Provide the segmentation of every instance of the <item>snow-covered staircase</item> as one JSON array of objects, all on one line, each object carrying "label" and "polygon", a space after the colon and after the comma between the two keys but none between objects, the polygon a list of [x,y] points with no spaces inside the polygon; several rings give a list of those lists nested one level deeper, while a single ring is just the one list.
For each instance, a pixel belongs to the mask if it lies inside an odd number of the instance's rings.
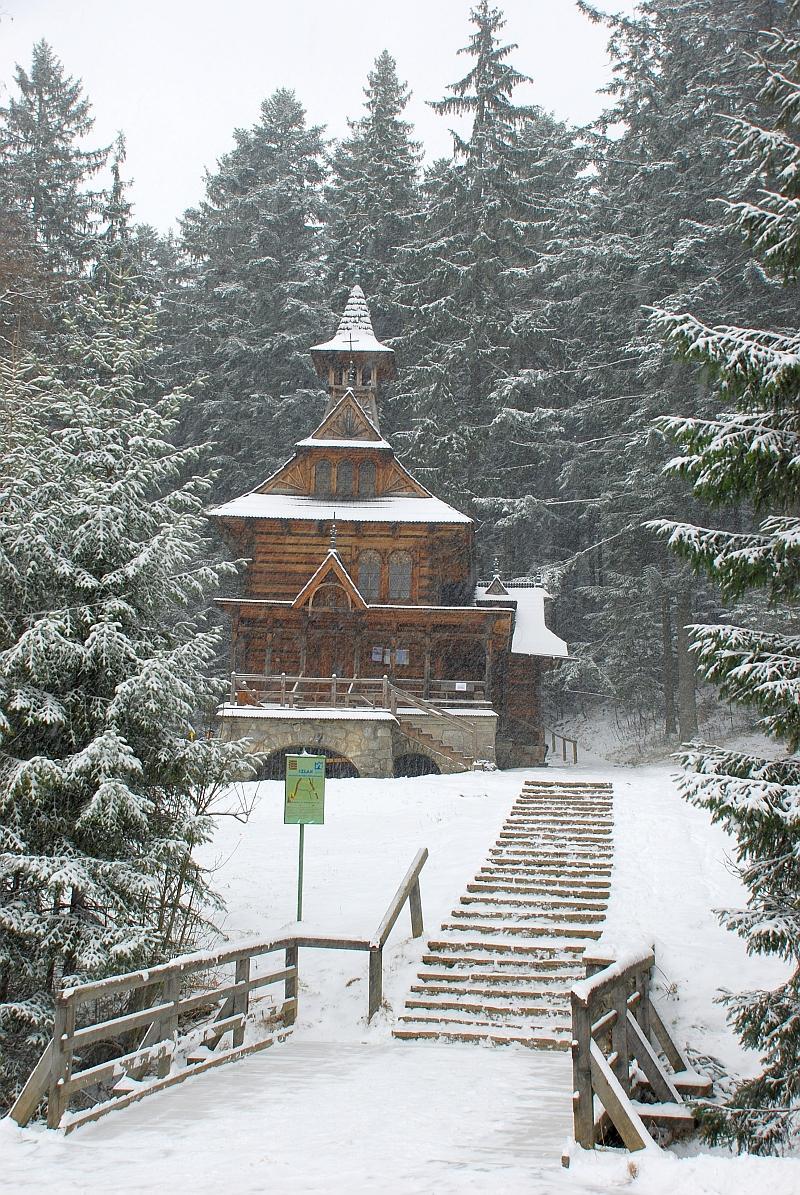
[{"label": "snow-covered staircase", "polygon": [[398,1039],[518,1042],[530,1047],[568,1049],[571,1039],[569,991],[572,983],[583,976],[581,958],[588,943],[600,937],[608,898],[612,857],[613,788],[607,783],[532,780],[526,782],[484,864],[423,956],[423,965],[393,1032]]}]

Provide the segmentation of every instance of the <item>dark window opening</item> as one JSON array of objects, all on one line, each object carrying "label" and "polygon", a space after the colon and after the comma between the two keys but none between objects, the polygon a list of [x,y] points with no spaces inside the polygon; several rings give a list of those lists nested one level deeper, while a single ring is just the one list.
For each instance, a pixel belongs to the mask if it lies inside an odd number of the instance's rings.
[{"label": "dark window opening", "polygon": [[332,470],[331,463],[325,459],[316,464],[314,474],[314,494],[318,497],[330,497],[332,484]]},{"label": "dark window opening", "polygon": [[352,462],[346,460],[339,463],[337,470],[337,496],[346,497],[352,497],[354,492],[354,467]]},{"label": "dark window opening", "polygon": [[358,574],[358,588],[365,600],[369,602],[375,602],[379,600],[380,596],[381,568],[381,556],[375,551],[369,550],[361,553],[359,557]]},{"label": "dark window opening", "polygon": [[371,498],[375,496],[376,488],[376,469],[375,464],[371,461],[365,461],[361,463],[359,470],[359,496],[367,498]]},{"label": "dark window opening", "polygon": [[389,601],[409,601],[411,594],[412,564],[411,555],[407,552],[398,551],[391,554],[389,560]]}]

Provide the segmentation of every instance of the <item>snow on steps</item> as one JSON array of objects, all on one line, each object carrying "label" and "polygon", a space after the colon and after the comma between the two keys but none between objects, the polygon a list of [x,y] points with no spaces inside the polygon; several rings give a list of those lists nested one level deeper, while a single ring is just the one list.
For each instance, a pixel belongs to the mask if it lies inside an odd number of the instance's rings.
[{"label": "snow on steps", "polygon": [[514,803],[496,842],[437,938],[430,940],[418,975],[393,1033],[398,1039],[517,1044],[544,1049],[568,1049],[571,1038],[569,990],[573,982],[583,976],[582,955],[589,944],[600,936],[611,885],[613,793],[610,784],[585,782],[528,781]]}]

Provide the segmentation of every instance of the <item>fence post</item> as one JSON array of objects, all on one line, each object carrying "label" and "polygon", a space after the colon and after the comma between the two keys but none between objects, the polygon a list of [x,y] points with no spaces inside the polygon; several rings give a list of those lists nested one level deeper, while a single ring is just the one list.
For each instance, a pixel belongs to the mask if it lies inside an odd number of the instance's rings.
[{"label": "fence post", "polygon": [[560,735],[562,743],[562,758],[565,763],[567,759],[567,743],[566,739],[561,736]]},{"label": "fence post", "polygon": [[591,1076],[591,1027],[588,1007],[583,1006],[573,993],[572,998],[572,1020],[573,1038],[571,1043],[573,1078],[573,1112],[575,1141],[583,1148],[591,1150],[594,1146],[594,1125],[593,1094]]},{"label": "fence post", "polygon": [[[249,956],[237,961],[235,968],[235,983],[249,982],[251,960]],[[242,993],[237,993],[234,998],[233,1007],[234,1014],[239,1014],[245,1017],[249,1007],[249,991],[247,990]],[[243,1045],[245,1031],[244,1022],[240,1025],[234,1028],[232,1036],[232,1046],[237,1047]]]},{"label": "fence post", "polygon": [[389,690],[388,686],[389,684],[388,677],[385,673],[382,680],[382,702],[383,708],[388,708],[389,704]]},{"label": "fence post", "polygon": [[573,755],[573,762],[576,766],[578,762],[578,744],[576,739],[572,739]]},{"label": "fence post", "polygon": [[613,995],[613,1007],[617,1014],[615,1022],[611,1030],[611,1050],[615,1052],[617,1056],[613,1069],[616,1076],[626,1094],[630,1094],[630,1069],[627,1027],[627,995],[626,984],[620,983]]},{"label": "fence post", "polygon": [[74,1033],[76,1012],[74,1000],[67,1000],[60,991],[55,997],[54,1021],[48,1102],[47,1122],[48,1128],[54,1129],[58,1128],[68,1102],[64,1087],[70,1076],[72,1055],[71,1047],[65,1048],[63,1038]]},{"label": "fence post", "polygon": [[334,671],[331,678],[331,703],[334,708],[336,707],[337,699],[337,677]]},{"label": "fence post", "polygon": [[[293,969],[294,973],[285,980],[284,996],[285,1000],[283,1016],[285,1026],[292,1025],[296,1019],[298,991],[298,977],[297,973],[298,967],[299,949],[296,945],[287,947],[285,953],[285,969]],[[287,1008],[287,1003],[291,1000],[295,1001],[294,1007]]]},{"label": "fence post", "polygon": [[381,1005],[382,999],[382,959],[383,947],[373,942],[369,951],[368,1003],[368,1021],[370,1021]]},{"label": "fence post", "polygon": [[417,938],[422,936],[424,928],[419,878],[417,878],[409,893],[409,903],[411,919],[412,933],[412,937]]},{"label": "fence post", "polygon": [[231,673],[230,700],[231,704],[236,704],[236,674],[234,670]]},{"label": "fence post", "polygon": [[[161,1020],[159,1026],[160,1041],[168,1041],[174,1038],[178,1029],[178,1016],[177,1011],[167,1012]],[[173,976],[164,982],[163,993],[163,1002],[176,1002],[180,997],[180,976]],[[166,1077],[170,1072],[172,1060],[171,1054],[166,1053],[158,1060],[157,1071],[158,1077]]]},{"label": "fence post", "polygon": [[286,673],[282,671],[280,679],[280,702],[281,708],[285,708],[286,698]]}]

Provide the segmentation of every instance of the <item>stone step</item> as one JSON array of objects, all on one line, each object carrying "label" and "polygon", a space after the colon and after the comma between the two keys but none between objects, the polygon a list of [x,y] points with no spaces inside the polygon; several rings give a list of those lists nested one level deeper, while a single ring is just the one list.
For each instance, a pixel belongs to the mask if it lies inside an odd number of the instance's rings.
[{"label": "stone step", "polygon": [[494,1017],[484,1014],[473,1014],[468,1011],[444,1010],[429,1012],[421,1010],[398,1017],[399,1024],[455,1025],[468,1026],[483,1028],[505,1028],[532,1033],[544,1031],[555,1034],[570,1033],[571,1027],[565,1015],[558,1017],[545,1015],[528,1018],[521,1014],[514,1014],[510,1011],[504,1014],[499,1013]]},{"label": "stone step", "polygon": [[[446,961],[429,965],[418,973],[417,979],[426,984],[439,984],[445,987],[461,985],[520,985],[529,987],[533,985],[559,991],[559,985],[570,984],[574,979],[583,978],[584,968],[571,963],[565,963],[557,969],[541,969],[532,964],[530,970],[471,970],[459,969],[458,965],[445,970],[435,970],[434,967],[447,967]],[[485,965],[495,967],[499,965],[494,959],[486,959]],[[516,961],[512,964],[518,968],[525,965]],[[481,966],[480,962],[469,966]]]},{"label": "stone step", "polygon": [[393,1036],[399,1039],[411,1041],[418,1040],[475,1043],[489,1042],[495,1045],[517,1044],[536,1049],[547,1049],[566,1050],[570,1048],[571,1034],[551,1034],[543,1032],[528,1034],[488,1027],[484,1029],[476,1028],[458,1028],[454,1026],[441,1026],[437,1029],[424,1024],[414,1028],[410,1024],[404,1027],[396,1027],[393,1031]]},{"label": "stone step", "polygon": [[[477,951],[488,955],[495,954],[507,954],[526,955],[539,960],[539,965],[546,967],[549,961],[553,960],[556,965],[563,965],[565,952],[578,957],[584,952],[585,946],[570,941],[561,948],[560,944],[553,942],[526,945],[505,940],[492,940],[486,938],[467,940],[461,938],[455,938],[432,940],[427,944],[430,952],[461,953],[468,951]],[[463,931],[464,927],[458,927]]]},{"label": "stone step", "polygon": [[540,1001],[513,1003],[506,998],[479,1002],[466,999],[450,999],[438,1000],[433,998],[423,999],[413,997],[406,1000],[406,1009],[451,1012],[482,1015],[491,1019],[500,1018],[540,1017],[547,1019],[555,1019],[558,1014],[563,1026],[569,1007],[568,1002],[565,998],[559,1007],[555,1002],[549,1003]]},{"label": "stone step", "polygon": [[498,844],[507,842],[540,844],[549,846],[551,843],[562,844],[566,850],[576,845],[581,849],[596,845],[608,846],[611,841],[611,835],[582,835],[575,833],[566,834],[556,831],[504,830],[499,833],[497,840]]},{"label": "stone step", "polygon": [[[537,900],[523,899],[510,899],[504,896],[474,895],[461,897],[459,903],[463,905],[477,907],[481,906],[523,910],[538,909],[551,911],[562,910],[566,912],[583,910],[602,913],[607,907],[607,901],[586,899],[574,900],[541,898]],[[482,891],[475,885],[468,885],[468,891],[477,892]]]},{"label": "stone step", "polygon": [[524,971],[513,972],[514,975],[524,974],[545,977],[552,977],[553,982],[570,976],[574,973],[578,978],[583,977],[583,968],[578,968],[575,963],[565,959],[542,959],[532,958],[528,960],[515,955],[504,959],[501,954],[487,954],[486,956],[470,955],[456,951],[422,955],[422,962],[425,967],[448,967],[455,978],[459,978],[459,967],[487,968],[491,967],[501,969],[496,973],[500,975],[507,973],[502,968],[524,968]]},{"label": "stone step", "polygon": [[564,987],[531,986],[529,981],[526,987],[509,985],[507,981],[502,984],[493,985],[451,984],[436,982],[425,982],[412,985],[410,990],[414,993],[428,995],[449,995],[467,998],[481,996],[489,998],[517,998],[538,1001],[548,1007],[567,1008],[570,1004],[568,989]]},{"label": "stone step", "polygon": [[[537,884],[552,883],[559,885],[558,877],[548,874],[542,875],[538,868],[528,868],[515,864],[506,866],[485,866],[480,868],[475,877],[475,882],[495,881],[524,884]],[[607,892],[610,890],[610,880],[603,877],[593,878],[590,874],[589,878],[581,879],[578,886],[588,889],[595,889]],[[561,886],[572,888],[576,886],[570,878],[569,884],[565,883]]]},{"label": "stone step", "polygon": [[580,908],[566,910],[562,908],[556,909],[545,909],[529,905],[493,906],[486,901],[475,904],[470,904],[465,908],[452,909],[450,916],[458,918],[476,918],[498,920],[508,924],[519,924],[538,920],[564,923],[583,922],[590,924],[602,922],[605,918],[604,910],[587,910]]},{"label": "stone step", "polygon": [[562,900],[568,905],[584,900],[599,904],[607,902],[608,889],[591,888],[583,886],[558,886],[542,884],[520,883],[516,884],[510,881],[497,882],[476,877],[475,881],[467,885],[467,893],[494,893],[542,896],[552,903]]},{"label": "stone step", "polygon": [[579,938],[584,939],[589,938],[595,940],[601,938],[601,930],[585,923],[575,925],[558,922],[533,921],[524,925],[482,924],[478,918],[467,922],[444,922],[441,928],[445,931],[465,933],[476,933],[491,930],[494,934]]},{"label": "stone step", "polygon": [[575,864],[566,871],[563,865],[553,864],[526,865],[524,860],[511,859],[504,861],[498,858],[493,865],[482,867],[477,874],[500,875],[508,875],[514,877],[534,877],[538,880],[557,879],[562,876],[580,878],[583,884],[608,884],[612,863],[595,866],[597,868],[588,868],[583,864]]},{"label": "stone step", "polygon": [[584,850],[577,848],[544,846],[540,849],[519,847],[511,844],[498,845],[489,849],[489,855],[495,860],[506,859],[538,865],[543,864],[553,866],[562,863],[586,864],[590,863],[611,866],[612,852],[606,849]]}]

